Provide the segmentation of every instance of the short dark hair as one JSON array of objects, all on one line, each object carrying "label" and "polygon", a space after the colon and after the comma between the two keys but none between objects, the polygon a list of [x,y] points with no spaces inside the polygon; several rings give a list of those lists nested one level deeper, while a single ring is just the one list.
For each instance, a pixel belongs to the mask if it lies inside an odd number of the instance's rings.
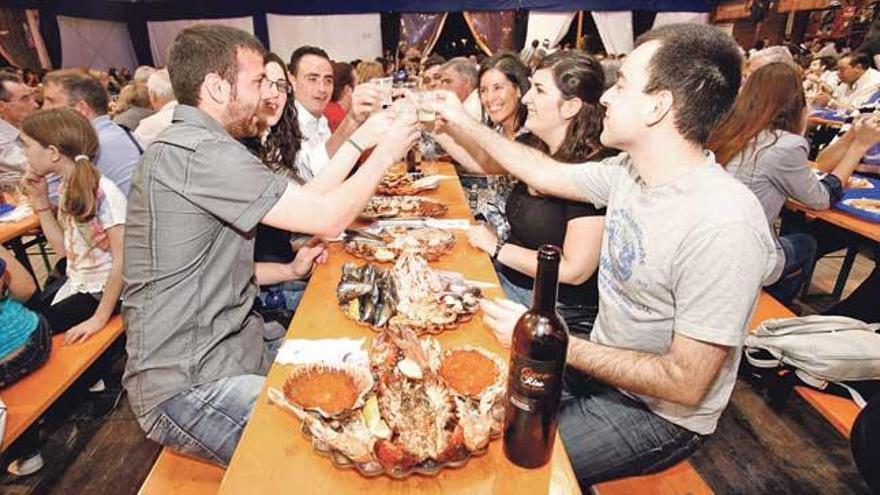
[{"label": "short dark hair", "polygon": [[332,61],[326,51],[318,47],[309,45],[305,45],[296,49],[291,55],[290,62],[288,66],[288,69],[292,75],[296,76],[300,60],[307,55],[313,55],[325,59],[332,64]]},{"label": "short dark hair", "polygon": [[446,60],[441,55],[437,54],[431,54],[425,61],[422,68],[426,69],[444,64]]},{"label": "short dark hair", "polygon": [[343,88],[347,86],[354,87],[355,81],[353,76],[354,68],[351,64],[338,62],[333,64],[334,78],[333,92],[331,99],[332,101],[337,102],[341,96]]},{"label": "short dark hair", "polygon": [[819,57],[820,65],[828,70],[835,70],[837,63],[837,58],[833,56],[828,55],[826,56]]},{"label": "short dark hair", "polygon": [[843,56],[842,58],[848,58],[851,66],[858,65],[862,66],[863,69],[868,69],[873,67],[871,56],[866,53],[862,52],[856,51]]},{"label": "short dark hair", "polygon": [[11,95],[6,86],[7,82],[23,84],[22,78],[16,73],[12,71],[5,69],[0,69],[0,100],[5,101],[10,101]]},{"label": "short dark hair", "polygon": [[740,87],[742,59],[737,45],[733,38],[716,27],[696,24],[671,24],[650,31],[639,37],[636,46],[656,40],[660,45],[649,63],[649,79],[644,90],[648,94],[664,90],[670,91],[673,96],[675,112],[675,126],[685,139],[702,145],[707,141],[710,131],[731,109]]},{"label": "short dark hair", "polygon": [[70,104],[72,105],[82,100],[98,115],[103,115],[108,112],[109,94],[100,81],[83,71],[76,69],[64,69],[48,73],[45,78],[46,84],[58,84],[67,95]]},{"label": "short dark hair", "polygon": [[175,39],[170,49],[167,66],[174,93],[179,103],[194,106],[199,104],[201,86],[207,74],[215,73],[235,87],[238,70],[238,49],[252,50],[263,56],[265,50],[259,40],[251,34],[236,28],[210,24],[200,24],[182,30]]}]

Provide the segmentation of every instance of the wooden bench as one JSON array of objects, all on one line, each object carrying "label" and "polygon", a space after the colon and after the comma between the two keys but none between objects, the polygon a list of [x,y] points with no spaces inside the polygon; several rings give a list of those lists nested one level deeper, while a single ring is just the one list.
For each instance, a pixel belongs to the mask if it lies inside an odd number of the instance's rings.
[{"label": "wooden bench", "polygon": [[47,361],[41,368],[0,392],[0,396],[7,405],[7,424],[0,451],[5,450],[57,400],[86,369],[95,362],[98,358],[124,331],[122,316],[118,315],[112,318],[104,328],[83,343],[70,346],[62,346],[64,335],[60,334],[53,337],[51,353]]},{"label": "wooden bench", "polygon": [[662,495],[701,495],[714,493],[689,462],[685,460],[663,471],[649,475],[637,476],[610,481],[598,484],[593,487],[593,491],[600,495],[629,495],[633,494]]},{"label": "wooden bench", "polygon": [[[860,410],[856,404],[850,399],[826,393],[804,386],[796,386],[795,391],[802,397],[847,438],[849,438],[852,427]],[[777,301],[767,293],[762,293],[759,300],[755,313],[750,324],[750,331],[754,331],[764,320],[774,318],[787,318],[797,316],[786,307]]]},{"label": "wooden bench", "polygon": [[161,453],[138,492],[139,495],[163,495],[177,493],[189,495],[214,495],[218,492],[225,470],[216,465],[177,453],[165,447]]}]

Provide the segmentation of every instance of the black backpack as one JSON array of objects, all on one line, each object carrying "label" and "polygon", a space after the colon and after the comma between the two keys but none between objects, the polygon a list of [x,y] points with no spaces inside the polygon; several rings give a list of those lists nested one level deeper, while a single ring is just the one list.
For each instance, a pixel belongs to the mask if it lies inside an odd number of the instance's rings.
[{"label": "black backpack", "polygon": [[875,396],[858,415],[854,424],[851,435],[851,447],[854,460],[859,471],[873,492],[880,494],[880,444],[880,396]]}]

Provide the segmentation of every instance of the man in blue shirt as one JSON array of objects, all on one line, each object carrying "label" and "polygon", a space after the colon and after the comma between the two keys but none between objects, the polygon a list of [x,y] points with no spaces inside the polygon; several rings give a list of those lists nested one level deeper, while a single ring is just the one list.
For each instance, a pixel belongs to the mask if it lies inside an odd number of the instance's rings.
[{"label": "man in blue shirt", "polygon": [[[96,165],[102,175],[113,181],[127,197],[129,191],[132,174],[138,163],[142,151],[139,143],[123,128],[112,122],[108,112],[109,95],[100,82],[87,74],[77,70],[62,70],[49,73],[44,80],[44,99],[43,108],[50,108],[62,106],[69,106],[77,110],[91,122],[97,133],[99,141],[99,148]],[[54,186],[50,179],[50,187]]]}]

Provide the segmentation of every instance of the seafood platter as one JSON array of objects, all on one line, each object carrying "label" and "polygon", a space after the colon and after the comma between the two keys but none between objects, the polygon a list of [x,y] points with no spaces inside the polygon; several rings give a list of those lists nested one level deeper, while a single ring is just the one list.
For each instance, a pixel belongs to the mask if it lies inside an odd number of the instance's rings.
[{"label": "seafood platter", "polygon": [[289,375],[282,390],[269,388],[269,400],[291,412],[302,421],[302,430],[318,453],[328,456],[336,467],[354,469],[366,476],[387,475],[394,478],[404,478],[414,474],[433,475],[445,468],[461,467],[471,458],[486,453],[490,441],[500,436],[504,414],[503,402],[506,379],[506,365],[499,357],[483,348],[464,346],[443,350],[434,337],[419,338],[411,329],[397,327],[386,329],[372,339],[369,351],[369,364],[309,364],[297,366]]},{"label": "seafood platter", "polygon": [[368,219],[389,218],[440,217],[445,215],[448,210],[448,206],[436,200],[409,195],[407,196],[374,196],[362,211],[361,216]]},{"label": "seafood platter", "polygon": [[407,195],[414,195],[423,192],[436,189],[439,185],[439,178],[436,176],[419,176],[422,174],[412,174],[402,170],[391,170],[384,175],[378,187],[378,193],[382,195],[392,196]]},{"label": "seafood platter", "polygon": [[450,252],[455,245],[456,240],[454,234],[446,230],[432,227],[410,228],[403,226],[381,228],[377,231],[372,232],[354,229],[347,230],[343,240],[343,246],[347,252],[357,257],[371,261],[383,263],[395,261],[403,252],[408,245],[415,244],[417,253],[429,261],[433,261]]},{"label": "seafood platter", "polygon": [[462,277],[432,269],[413,247],[400,254],[393,268],[385,269],[369,263],[360,266],[350,262],[343,265],[341,278],[337,288],[337,298],[339,306],[346,316],[360,324],[378,330],[388,327],[407,327],[419,334],[426,333],[436,334],[456,327],[472,318],[479,308],[479,300],[482,294],[480,288],[470,285]]}]

